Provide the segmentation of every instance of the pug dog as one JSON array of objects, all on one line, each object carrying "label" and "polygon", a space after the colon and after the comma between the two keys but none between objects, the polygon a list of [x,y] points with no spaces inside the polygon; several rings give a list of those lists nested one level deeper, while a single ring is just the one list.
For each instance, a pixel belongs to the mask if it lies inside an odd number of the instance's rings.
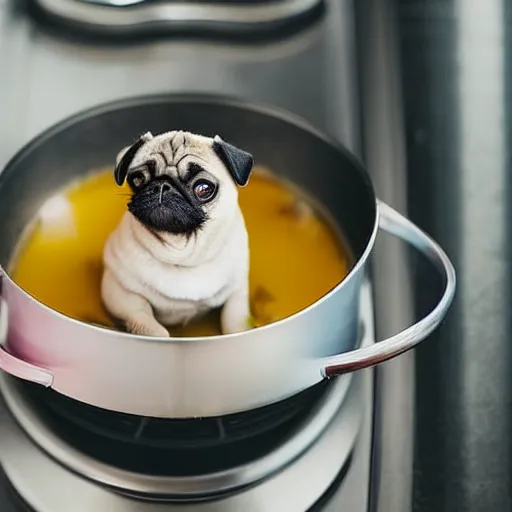
[{"label": "pug dog", "polygon": [[249,328],[249,244],[244,218],[238,203],[238,187],[247,186],[254,164],[252,155],[224,141],[218,135],[212,138],[182,131],[173,131],[153,136],[149,131],[117,155],[114,177],[118,187],[127,182],[132,194],[126,212],[104,246],[103,257],[104,268],[101,285],[101,294],[104,305],[112,316],[124,324],[128,332],[139,335],[169,337],[167,328],[185,324],[194,318],[221,306],[221,330],[226,334],[240,332]]}]

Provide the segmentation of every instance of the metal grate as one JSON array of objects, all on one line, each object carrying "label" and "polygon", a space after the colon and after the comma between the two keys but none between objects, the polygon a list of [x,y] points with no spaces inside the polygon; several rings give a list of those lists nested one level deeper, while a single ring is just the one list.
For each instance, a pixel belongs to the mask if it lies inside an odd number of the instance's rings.
[{"label": "metal grate", "polygon": [[110,439],[139,445],[166,448],[199,448],[233,442],[259,435],[291,420],[318,400],[327,386],[325,381],[311,388],[280,402],[248,411],[219,417],[184,419],[168,419],[147,417],[110,411],[85,404],[62,395],[52,390],[28,383],[24,385],[38,408],[46,407],[59,417],[89,431]]},{"label": "metal grate", "polygon": [[312,408],[328,391],[330,384],[326,380],[292,397],[277,403],[245,412],[218,417],[189,419],[167,419],[146,417],[109,411],[78,402],[49,389],[24,381],[20,384],[32,406],[55,433],[76,449],[107,464],[132,471],[154,475],[179,476],[203,474],[224,469],[248,462],[268,453],[290,436],[308,416]]}]

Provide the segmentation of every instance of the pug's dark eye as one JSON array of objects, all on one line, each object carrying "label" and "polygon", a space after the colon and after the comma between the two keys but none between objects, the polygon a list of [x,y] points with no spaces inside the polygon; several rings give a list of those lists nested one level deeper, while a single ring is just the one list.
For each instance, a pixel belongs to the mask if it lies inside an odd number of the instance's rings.
[{"label": "pug's dark eye", "polygon": [[200,180],[194,184],[194,193],[199,200],[204,201],[212,199],[216,191],[216,186],[212,183],[206,180]]},{"label": "pug's dark eye", "polygon": [[139,188],[142,186],[146,183],[146,177],[143,172],[134,172],[130,177],[129,181],[133,188]]}]

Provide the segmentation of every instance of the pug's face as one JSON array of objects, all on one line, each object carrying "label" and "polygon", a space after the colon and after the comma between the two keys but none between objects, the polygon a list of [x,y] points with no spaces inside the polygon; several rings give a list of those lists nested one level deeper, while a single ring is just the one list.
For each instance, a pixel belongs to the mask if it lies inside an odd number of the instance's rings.
[{"label": "pug's face", "polygon": [[114,174],[117,185],[122,185],[126,180],[133,194],[128,206],[129,212],[150,230],[188,236],[204,228],[207,223],[213,220],[222,220],[232,214],[237,205],[238,197],[237,186],[246,186],[253,166],[253,159],[250,154],[223,141],[220,137],[210,138],[182,131],[173,131],[154,136],[148,132],[137,140],[133,145],[123,149],[118,155]]}]

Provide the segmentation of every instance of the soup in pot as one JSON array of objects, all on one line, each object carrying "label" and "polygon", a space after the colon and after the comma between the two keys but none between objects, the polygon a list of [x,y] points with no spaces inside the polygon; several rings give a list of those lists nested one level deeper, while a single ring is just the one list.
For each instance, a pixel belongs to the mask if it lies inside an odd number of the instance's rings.
[{"label": "soup in pot", "polygon": [[[340,233],[303,194],[265,170],[256,168],[248,186],[239,190],[239,199],[248,230],[250,249],[250,299],[254,326],[261,326],[288,317],[314,303],[339,283],[349,272],[352,259]],[[112,328],[116,326],[101,303],[100,284],[102,272],[102,250],[108,236],[121,219],[130,196],[129,187],[116,187],[110,168],[93,174],[65,189],[47,201],[23,236],[10,267],[10,273],[16,283],[46,305],[64,314],[79,320]],[[170,331],[173,336],[204,336],[220,334],[219,313],[213,312],[206,316],[195,320],[186,326]]]}]

